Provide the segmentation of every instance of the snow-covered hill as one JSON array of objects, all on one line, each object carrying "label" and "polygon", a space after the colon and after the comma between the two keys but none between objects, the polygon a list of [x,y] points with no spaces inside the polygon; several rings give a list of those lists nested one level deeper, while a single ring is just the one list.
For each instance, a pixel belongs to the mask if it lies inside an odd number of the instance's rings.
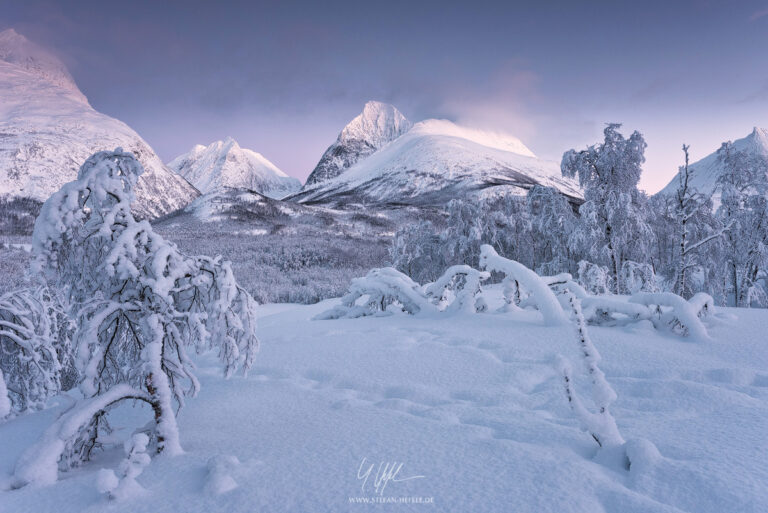
[{"label": "snow-covered hill", "polygon": [[408,131],[412,125],[401,112],[391,105],[375,101],[369,101],[365,105],[361,114],[356,117],[342,130],[337,139],[326,151],[315,168],[306,180],[306,187],[337,177],[353,165]]},{"label": "snow-covered hill", "polygon": [[562,177],[558,163],[537,158],[522,142],[511,136],[462,127],[445,120],[427,120],[416,124],[406,133],[351,167],[336,178],[312,185],[306,185],[302,191],[290,198],[299,202],[340,204],[345,203],[435,205],[443,204],[452,199],[499,192],[521,194],[537,183],[554,187],[569,197],[580,198],[581,192],[575,180]]},{"label": "snow-covered hill", "polygon": [[288,176],[262,155],[249,149],[241,148],[235,140],[228,138],[223,141],[217,141],[207,146],[196,145],[187,153],[179,156],[168,164],[171,169],[183,176],[202,193],[208,193],[222,187],[245,188],[278,199],[299,190],[302,186],[298,179]]},{"label": "snow-covered hill", "polygon": [[[723,171],[723,166],[718,160],[717,151],[690,165],[689,168],[693,170],[693,176],[690,182],[691,186],[707,196],[715,192],[717,180]],[[753,131],[745,137],[734,141],[733,145],[734,151],[744,151],[753,156],[768,157],[768,129],[754,127]],[[675,194],[679,184],[678,174],[657,194]]]},{"label": "snow-covered hill", "polygon": [[0,195],[28,198],[42,201],[64,184],[74,179],[81,164],[94,152],[119,147],[135,153],[145,168],[136,190],[137,200],[135,211],[141,217],[152,218],[183,207],[199,194],[185,179],[168,169],[145,141],[125,123],[98,112],[90,106],[61,61],[11,29],[0,33]]}]

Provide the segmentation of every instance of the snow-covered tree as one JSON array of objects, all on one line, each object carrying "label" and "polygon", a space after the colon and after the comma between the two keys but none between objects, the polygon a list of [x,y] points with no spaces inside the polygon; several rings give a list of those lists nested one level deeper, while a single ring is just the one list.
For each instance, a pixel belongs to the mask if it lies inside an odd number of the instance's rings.
[{"label": "snow-covered tree", "polygon": [[564,196],[554,188],[536,185],[527,192],[527,204],[532,233],[531,238],[534,245],[536,268],[540,274],[556,274],[564,272],[574,272],[574,254],[568,242],[568,238],[573,231],[577,220],[572,207]]},{"label": "snow-covered tree", "polygon": [[627,139],[619,132],[620,124],[611,123],[605,128],[603,142],[581,151],[569,150],[563,156],[561,170],[564,176],[577,177],[584,191],[585,203],[580,206],[580,221],[570,240],[572,245],[579,247],[596,263],[607,266],[612,274],[614,293],[624,292],[619,275],[625,259],[642,262],[649,251],[653,234],[645,219],[644,209],[646,198],[637,188],[641,174],[646,144],[641,134],[636,131]]},{"label": "snow-covered tree", "polygon": [[766,273],[768,269],[768,187],[768,157],[735,150],[729,141],[718,150],[718,160],[722,163],[724,171],[719,177],[717,182],[720,195],[720,205],[716,214],[726,229],[724,248],[724,258],[727,269],[726,290],[730,298],[730,303],[736,306],[768,306],[768,291],[766,287]]},{"label": "snow-covered tree", "polygon": [[182,408],[185,395],[195,395],[200,388],[186,349],[217,348],[228,375],[238,368],[249,369],[259,344],[255,334],[255,301],[236,283],[228,262],[206,257],[186,257],[154,231],[148,222],[135,220],[130,209],[136,182],[143,169],[134,156],[119,149],[90,156],[79,171],[77,180],[66,185],[46,201],[37,220],[33,238],[34,268],[54,290],[64,293],[71,317],[77,320],[73,337],[80,388],[86,400],[67,414],[66,423],[51,428],[37,445],[32,447],[21,457],[14,473],[19,486],[31,481],[55,479],[55,465],[60,459],[70,466],[88,458],[92,450],[99,445],[99,432],[107,428],[105,416],[113,406],[124,400],[145,402],[153,409],[155,423],[150,442],[159,450],[173,455],[182,452],[176,422],[176,407]]},{"label": "snow-covered tree", "polygon": [[[689,146],[683,145],[685,160],[684,165],[680,167],[678,175],[678,186],[673,200],[672,225],[675,229],[676,248],[670,253],[675,259],[673,275],[674,281],[673,292],[686,298],[690,297],[701,287],[694,279],[695,271],[704,269],[706,265],[703,251],[717,241],[728,227],[718,226],[712,214],[712,203],[690,184],[695,171],[689,165]],[[658,231],[664,230],[665,226],[659,224]]]},{"label": "snow-covered tree", "polygon": [[393,242],[390,248],[390,256],[393,267],[406,274],[418,282],[426,282],[436,280],[441,270],[447,266],[445,259],[446,249],[443,244],[437,228],[432,222],[424,220],[414,223],[407,223],[398,229],[393,238]]}]

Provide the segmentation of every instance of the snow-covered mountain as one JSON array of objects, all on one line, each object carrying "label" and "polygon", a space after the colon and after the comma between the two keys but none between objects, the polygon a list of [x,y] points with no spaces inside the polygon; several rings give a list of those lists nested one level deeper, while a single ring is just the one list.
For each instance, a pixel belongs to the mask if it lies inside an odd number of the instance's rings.
[{"label": "snow-covered mountain", "polygon": [[361,114],[356,117],[342,130],[337,139],[326,151],[315,168],[306,180],[305,188],[336,177],[358,162],[408,131],[412,125],[401,112],[391,105],[375,101],[369,101],[365,105]]},{"label": "snow-covered mountain", "polygon": [[200,194],[186,180],[166,167],[152,149],[140,136],[124,123],[94,110],[80,91],[64,65],[60,60],[13,30],[9,29],[0,33],[0,195],[28,198],[43,201],[64,184],[74,179],[81,164],[94,152],[119,147],[135,153],[146,170],[136,188],[137,200],[134,211],[139,217],[153,218],[185,206]]},{"label": "snow-covered mountain", "polygon": [[526,190],[537,184],[555,187],[564,194],[575,199],[581,198],[581,192],[575,180],[562,177],[559,165],[555,162],[539,159],[518,139],[507,135],[466,128],[445,120],[427,120],[416,124],[406,133],[348,169],[342,174],[326,181],[305,186],[303,190],[289,199],[305,203],[326,203],[339,205],[345,203],[431,205],[441,205],[452,199],[500,193],[524,194]]},{"label": "snow-covered mountain", "polygon": [[197,145],[188,152],[171,161],[167,166],[184,177],[202,193],[210,193],[222,187],[243,188],[258,192],[269,197],[278,199],[295,192],[302,188],[299,179],[288,176],[262,155],[249,149],[241,148],[235,140],[228,138],[223,141],[217,141],[207,146]]},{"label": "snow-covered mountain", "polygon": [[[717,150],[702,159],[688,166],[694,172],[689,184],[700,192],[707,196],[715,192],[717,179],[723,173],[723,166],[718,160]],[[751,155],[768,158],[768,129],[754,127],[753,131],[746,137],[733,141],[733,147],[735,151],[744,151]],[[679,184],[678,173],[658,194],[675,194]]]}]

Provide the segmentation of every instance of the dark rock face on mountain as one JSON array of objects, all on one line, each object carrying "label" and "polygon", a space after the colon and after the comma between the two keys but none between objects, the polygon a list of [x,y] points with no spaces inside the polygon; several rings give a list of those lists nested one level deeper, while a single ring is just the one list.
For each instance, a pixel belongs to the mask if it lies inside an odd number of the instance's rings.
[{"label": "dark rock face on mountain", "polygon": [[350,167],[408,131],[412,125],[394,106],[374,101],[368,101],[365,106],[362,113],[355,118],[342,130],[335,143],[328,148],[307,180],[305,186],[313,185],[337,177]]}]

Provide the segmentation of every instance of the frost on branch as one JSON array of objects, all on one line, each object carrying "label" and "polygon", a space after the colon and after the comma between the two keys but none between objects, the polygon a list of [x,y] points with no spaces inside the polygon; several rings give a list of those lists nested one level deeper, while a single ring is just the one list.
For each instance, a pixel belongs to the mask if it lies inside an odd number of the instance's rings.
[{"label": "frost on branch", "polygon": [[555,295],[544,280],[535,273],[520,263],[500,257],[490,245],[482,245],[481,250],[480,263],[481,267],[488,271],[495,271],[503,273],[508,277],[512,278],[531,294],[531,300],[541,312],[545,323],[551,325],[564,324],[567,320],[562,308]]},{"label": "frost on branch", "polygon": [[[24,289],[12,292],[0,297],[0,382],[6,393],[0,388],[0,418],[12,411],[16,413],[43,407],[48,399],[62,391],[62,365],[71,366],[71,350],[66,326],[54,297],[47,288],[41,287],[36,289]],[[8,399],[8,411],[4,412],[3,397]]]},{"label": "frost on branch", "polygon": [[587,325],[582,312],[580,300],[570,291],[565,291],[564,294],[571,308],[571,314],[575,329],[580,351],[591,382],[592,398],[598,412],[591,412],[586,408],[577,394],[574,386],[572,370],[568,361],[561,357],[558,361],[558,369],[562,375],[565,392],[570,406],[580,423],[581,427],[593,437],[600,447],[614,447],[622,445],[624,441],[619,431],[614,418],[609,411],[609,406],[615,401],[617,397],[615,392],[605,378],[604,374],[598,366],[600,355],[592,343],[587,330]]},{"label": "frost on branch", "polygon": [[[132,154],[119,150],[94,154],[81,167],[77,180],[65,185],[43,205],[33,236],[34,268],[42,274],[49,287],[64,294],[69,316],[77,321],[73,337],[80,388],[86,399],[66,414],[73,419],[58,429],[49,430],[40,445],[32,447],[16,468],[17,486],[38,480],[40,475],[56,477],[57,463],[66,468],[89,458],[91,451],[101,445],[98,433],[108,429],[105,416],[115,404],[125,399],[145,401],[152,409],[155,423],[149,442],[159,451],[174,455],[181,452],[175,411],[184,405],[185,396],[194,396],[200,388],[186,350],[217,349],[228,376],[238,368],[248,371],[259,344],[255,334],[255,301],[235,282],[229,263],[217,258],[185,256],[155,232],[147,221],[136,221],[130,211],[134,184],[143,170]],[[28,471],[44,467],[46,472]]]}]

